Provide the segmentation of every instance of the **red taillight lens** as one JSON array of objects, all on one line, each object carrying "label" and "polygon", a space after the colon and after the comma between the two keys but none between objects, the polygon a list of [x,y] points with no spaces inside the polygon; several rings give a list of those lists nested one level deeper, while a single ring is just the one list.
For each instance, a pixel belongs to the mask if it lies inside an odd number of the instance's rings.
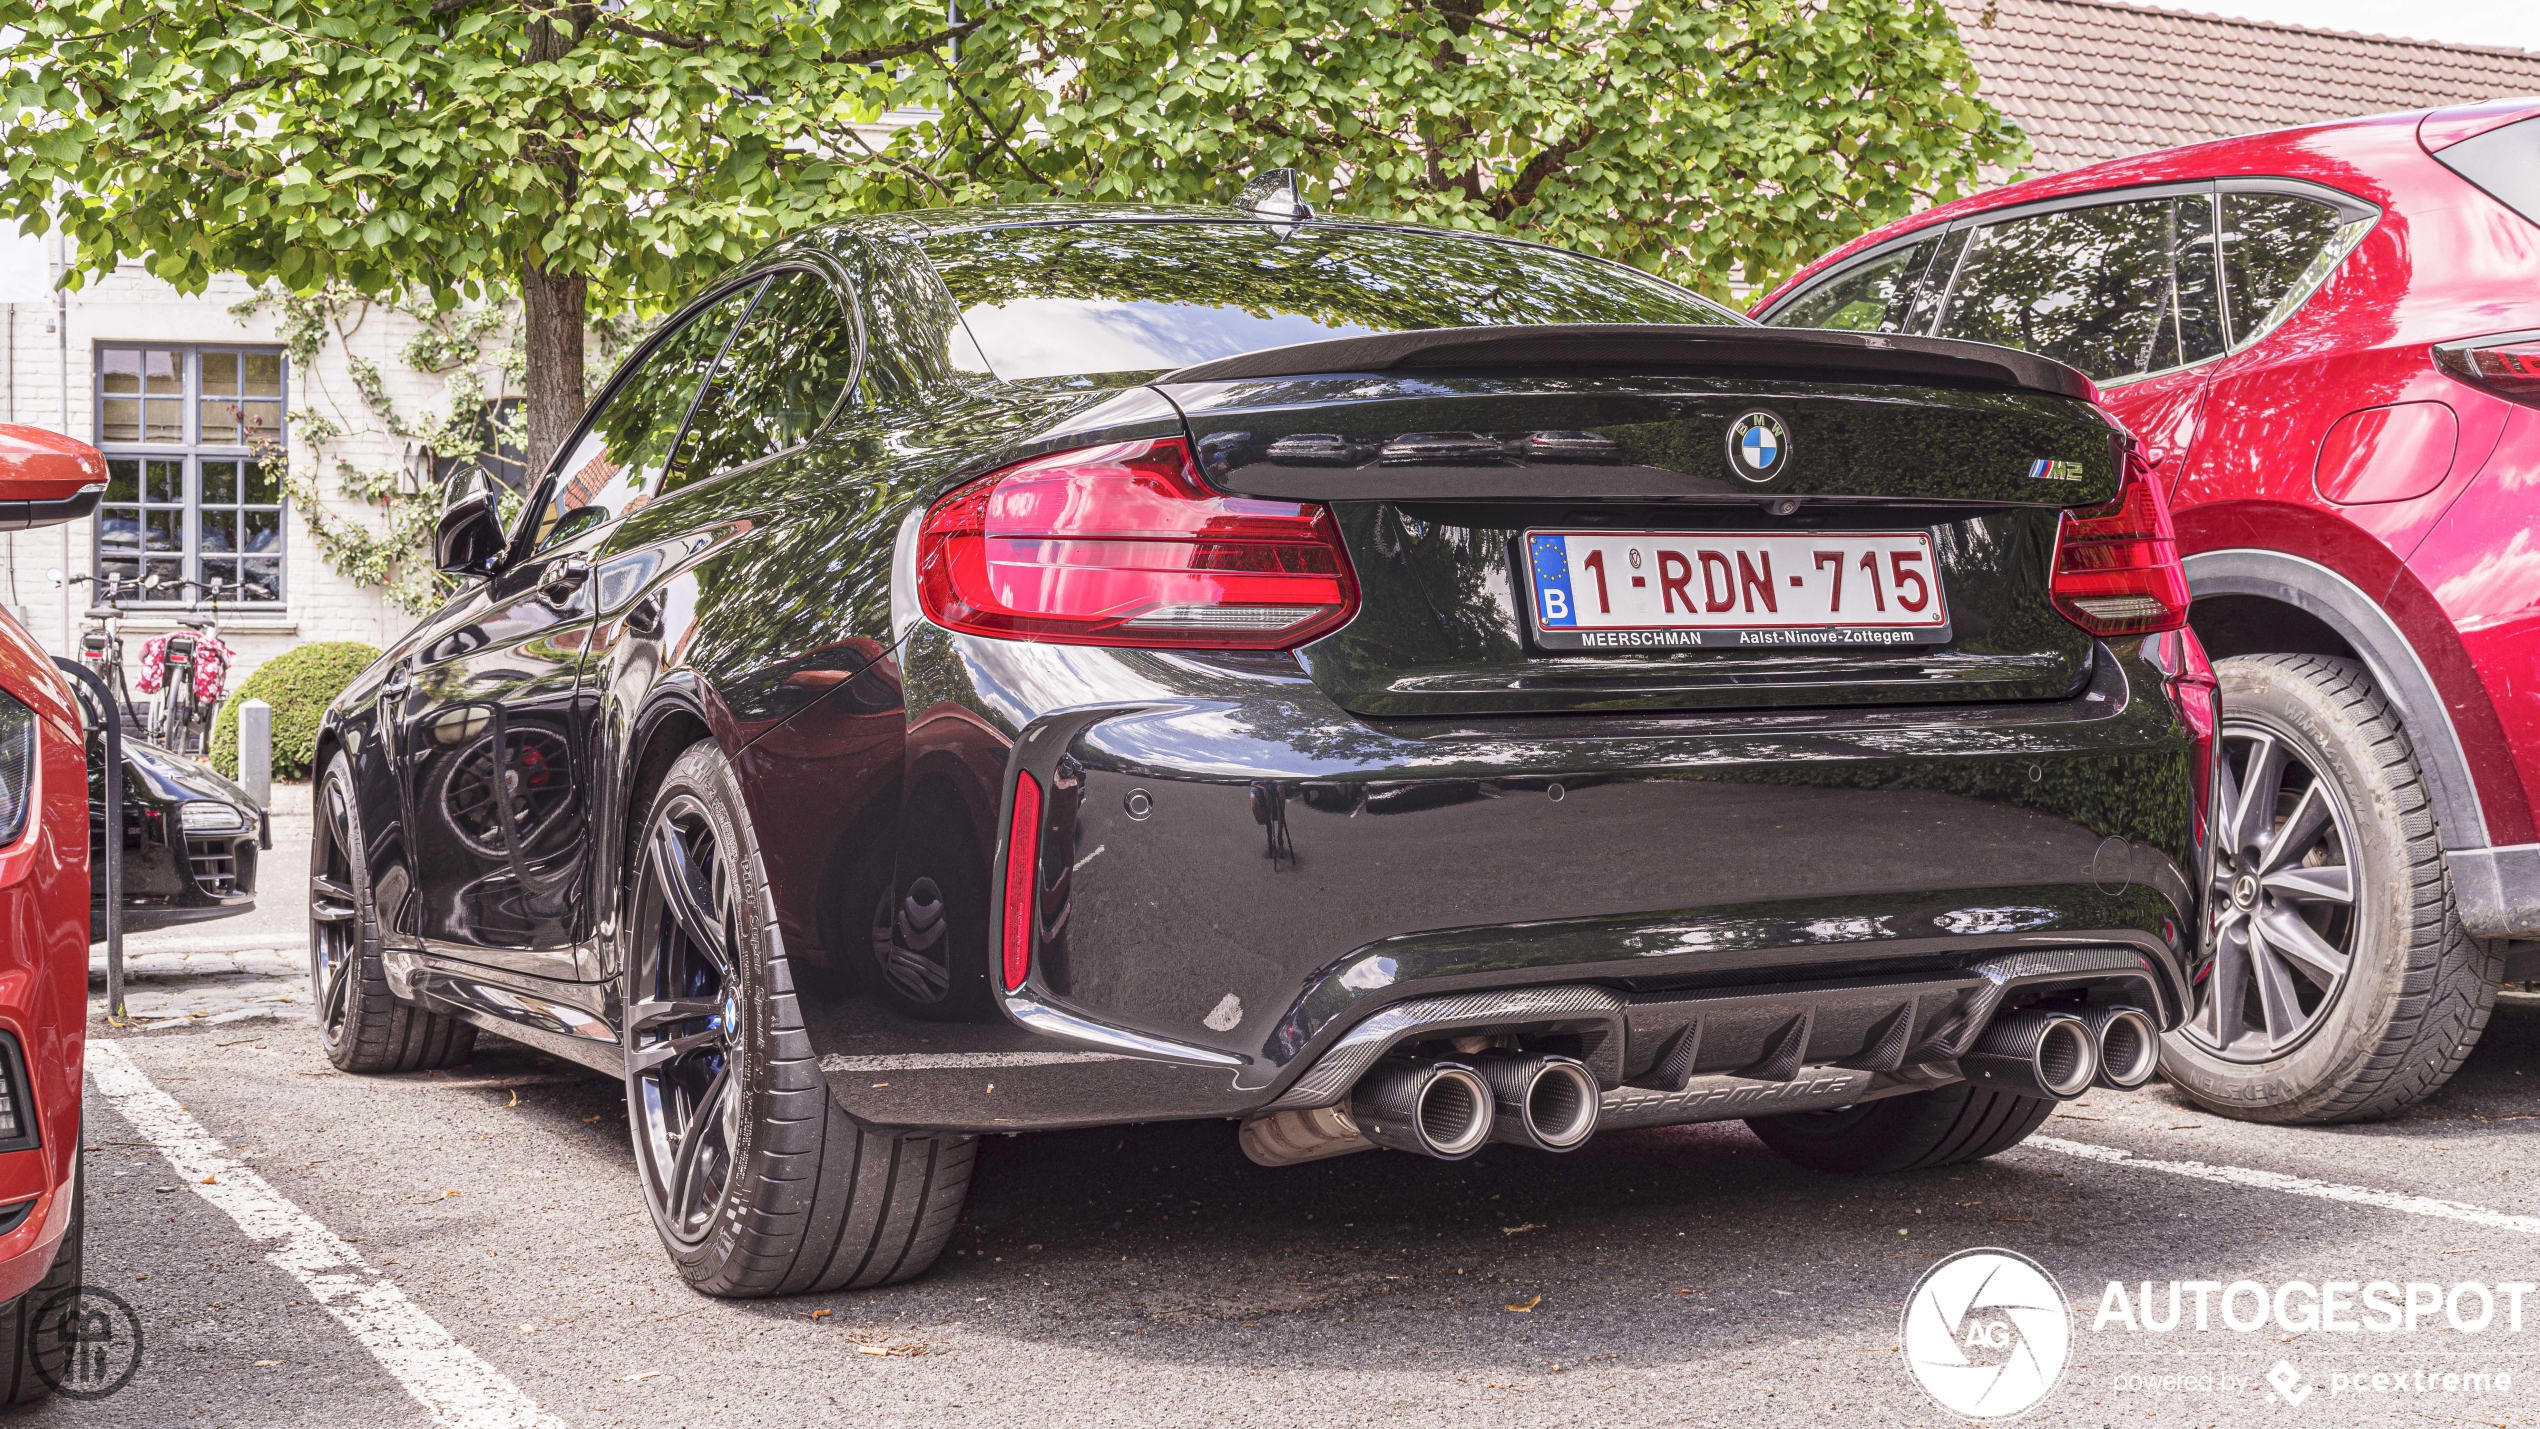
[{"label": "red taillight lens", "polygon": [[2517,402],[2540,406],[2540,334],[2519,334],[2436,346],[2433,350],[2435,363],[2449,374]]},{"label": "red taillight lens", "polygon": [[2138,457],[2128,453],[2120,494],[2100,506],[2062,512],[2049,594],[2056,609],[2085,632],[2102,637],[2156,633],[2180,628],[2186,622],[2189,596],[2166,500]]},{"label": "red taillight lens", "polygon": [[1041,788],[1032,774],[1019,771],[1013,799],[1005,869],[1002,927],[1002,965],[1004,984],[1009,991],[1019,989],[1028,977],[1035,940],[1035,901],[1042,809]]},{"label": "red taillight lens", "polygon": [[982,477],[939,500],[922,525],[917,560],[920,603],[929,619],[953,631],[1045,642],[1153,647],[1289,649],[1341,627],[1354,612],[1358,592],[1329,510],[1321,505],[1224,496],[1203,484],[1185,442],[1175,439],[1126,443],[1043,456]]}]

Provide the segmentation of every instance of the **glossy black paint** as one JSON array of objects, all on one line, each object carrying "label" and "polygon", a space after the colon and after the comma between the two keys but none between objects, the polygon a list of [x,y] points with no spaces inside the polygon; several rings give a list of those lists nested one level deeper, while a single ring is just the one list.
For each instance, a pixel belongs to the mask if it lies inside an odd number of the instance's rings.
[{"label": "glossy black paint", "polygon": [[[124,929],[129,932],[241,915],[255,909],[258,849],[270,846],[265,819],[244,789],[209,768],[129,734],[123,740]],[[104,841],[107,835],[102,735],[91,734],[89,759],[92,866],[92,942],[105,938]],[[224,802],[238,809],[243,826],[235,833],[186,833],[178,810],[190,801]]]},{"label": "glossy black paint", "polygon": [[[925,252],[938,232],[1171,216],[1048,210],[876,220],[797,238],[751,268],[810,267],[846,297],[857,381],[829,426],[794,450],[628,504],[566,545],[537,552],[516,532],[506,567],[403,639],[330,710],[319,758],[350,757],[400,990],[595,1066],[614,1067],[631,836],[671,755],[712,737],[739,768],[813,1040],[841,1106],[872,1123],[990,1130],[1243,1113],[1263,1106],[1366,1013],[1415,995],[1563,982],[1645,993],[1947,975],[2007,948],[2107,945],[2140,955],[2177,1015],[2197,887],[2188,736],[2140,642],[2094,643],[2046,610],[2042,590],[2058,510],[2114,491],[2114,434],[2086,403],[2028,390],[1866,383],[1858,375],[1462,369],[1141,385],[1155,373],[996,381]],[[1292,655],[1172,654],[955,637],[921,618],[900,569],[916,514],[957,483],[1034,453],[1135,438],[1187,436],[1226,490],[1333,501],[1365,596],[1356,622]],[[1934,528],[1956,617],[1948,644],[1869,652],[1710,651],[1615,656],[1530,649],[1509,545],[1524,528],[1569,523],[1689,530]],[[1018,768],[1046,790],[1033,976],[1008,998],[990,968],[1002,822]],[[1734,481],[1721,453],[1729,419],[1763,405],[1789,422],[1800,459],[1768,487]],[[2041,457],[2081,463],[2083,481],[2042,487],[2024,474]],[[533,749],[551,802],[521,803]]]}]

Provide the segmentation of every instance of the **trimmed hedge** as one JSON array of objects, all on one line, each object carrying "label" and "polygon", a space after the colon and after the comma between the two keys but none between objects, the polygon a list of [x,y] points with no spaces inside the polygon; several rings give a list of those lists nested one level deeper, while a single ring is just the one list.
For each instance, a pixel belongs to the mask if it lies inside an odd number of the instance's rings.
[{"label": "trimmed hedge", "polygon": [[262,664],[217,709],[211,741],[211,764],[223,775],[234,779],[238,773],[238,709],[247,699],[262,699],[272,707],[272,774],[275,779],[307,779],[323,712],[351,681],[381,655],[380,649],[361,642],[341,641],[300,645]]}]

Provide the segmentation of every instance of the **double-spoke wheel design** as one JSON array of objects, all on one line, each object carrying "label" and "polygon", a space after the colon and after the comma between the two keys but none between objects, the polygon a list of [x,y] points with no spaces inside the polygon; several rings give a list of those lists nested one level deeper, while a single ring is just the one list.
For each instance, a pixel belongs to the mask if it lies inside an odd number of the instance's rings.
[{"label": "double-spoke wheel design", "polygon": [[647,835],[630,960],[630,985],[640,996],[627,1005],[627,1071],[635,1141],[649,1197],[665,1235],[678,1245],[702,1243],[729,1186],[741,1141],[742,990],[736,968],[733,876],[706,809],[694,795],[681,794],[664,803]]},{"label": "double-spoke wheel design", "polygon": [[355,965],[361,953],[360,911],[354,886],[352,815],[347,781],[330,777],[319,786],[314,824],[309,907],[312,992],[323,1039],[330,1050],[340,1044],[347,1031],[351,989],[358,977]]},{"label": "double-spoke wheel design", "polygon": [[701,742],[675,758],[648,802],[632,857],[622,998],[629,1125],[650,1211],[682,1278],[700,1291],[725,1296],[792,1294],[889,1283],[920,1274],[942,1249],[964,1198],[976,1142],[965,1134],[860,1126],[837,1106],[811,1044],[746,803],[731,764],[711,742]]},{"label": "double-spoke wheel design", "polygon": [[329,764],[314,790],[308,909],[311,992],[327,1056],[337,1068],[355,1072],[406,1072],[464,1061],[473,1050],[475,1027],[457,1018],[399,999],[388,978],[351,756],[338,753]]},{"label": "double-spoke wheel design", "polygon": [[2354,824],[2343,794],[2305,756],[2288,734],[2263,723],[2232,720],[2221,729],[2222,766],[2216,816],[2217,854],[2207,900],[2214,926],[2200,1015],[2188,1024],[2187,1034],[2225,1058],[2246,1061],[2267,1060],[2288,1052],[2321,1025],[2346,981],[2356,950],[2358,881]]}]

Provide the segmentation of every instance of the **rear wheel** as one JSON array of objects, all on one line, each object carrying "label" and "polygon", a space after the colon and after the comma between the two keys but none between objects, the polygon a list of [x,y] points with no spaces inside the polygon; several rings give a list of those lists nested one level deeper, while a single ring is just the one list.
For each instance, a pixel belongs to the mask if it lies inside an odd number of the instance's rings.
[{"label": "rear wheel", "polygon": [[947,1243],[965,1198],[977,1142],[970,1136],[861,1127],[836,1106],[805,1031],[792,970],[776,926],[762,860],[729,763],[712,743],[699,743],[677,758],[660,785],[646,819],[631,910],[624,1004],[629,1121],[640,1176],[658,1233],[683,1278],[707,1295],[746,1297],[862,1288],[910,1279],[928,1268]]},{"label": "rear wheel", "polygon": [[72,1201],[69,1223],[45,1277],[21,1297],[0,1306],[0,1356],[5,1356],[5,1393],[0,1393],[0,1404],[22,1404],[49,1396],[52,1381],[58,1379],[70,1341],[58,1334],[46,1335],[39,1319],[56,1323],[60,1317],[43,1314],[52,1303],[80,1284],[84,1261],[84,1158],[75,1167],[69,1190]]},{"label": "rear wheel", "polygon": [[2425,782],[2398,716],[2355,662],[2313,655],[2266,655],[2221,661],[2223,787],[2216,815],[2217,866],[2207,897],[2213,916],[2194,1015],[2164,1040],[2163,1071],[2192,1099],[2217,1112],[2263,1122],[2331,1122],[2388,1116],[2430,1096],[2458,1069],[2482,1031],[2503,973],[2502,945],[2468,936],[2455,912]]},{"label": "rear wheel", "polygon": [[1995,1155],[2018,1144],[2043,1124],[2058,1103],[1963,1083],[1926,1092],[1907,1094],[1825,1111],[1748,1119],[1747,1126],[1773,1151],[1808,1169],[1837,1174],[1873,1175],[1954,1165]]},{"label": "rear wheel", "polygon": [[381,957],[381,940],[349,755],[337,754],[316,791],[310,866],[310,950],[312,991],[325,1051],[335,1067],[358,1073],[393,1073],[445,1066],[468,1059],[477,1030],[470,1024],[400,1002],[390,989]]}]

